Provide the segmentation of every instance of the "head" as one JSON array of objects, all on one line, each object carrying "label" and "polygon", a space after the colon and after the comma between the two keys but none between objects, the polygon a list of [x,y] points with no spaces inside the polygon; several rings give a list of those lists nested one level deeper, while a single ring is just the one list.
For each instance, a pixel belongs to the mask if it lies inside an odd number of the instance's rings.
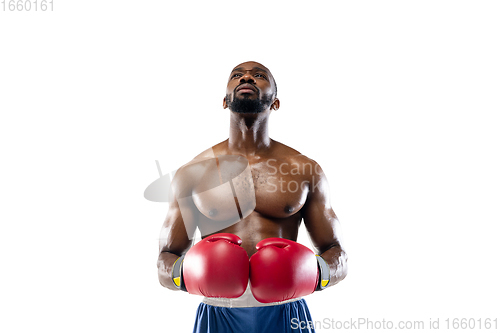
[{"label": "head", "polygon": [[232,112],[244,114],[257,114],[274,110],[278,110],[279,106],[279,101],[277,97],[277,87],[274,78],[269,70],[261,64],[256,62],[250,61],[241,64],[235,67],[230,74],[227,86],[226,93],[223,103],[223,108],[229,108]]}]

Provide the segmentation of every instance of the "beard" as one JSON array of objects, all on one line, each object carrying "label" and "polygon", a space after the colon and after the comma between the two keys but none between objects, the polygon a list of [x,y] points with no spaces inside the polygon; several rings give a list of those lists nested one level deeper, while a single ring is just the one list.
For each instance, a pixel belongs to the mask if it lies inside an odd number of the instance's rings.
[{"label": "beard", "polygon": [[230,101],[228,104],[229,109],[234,112],[238,113],[257,114],[262,112],[271,105],[272,101],[272,95],[265,95],[261,98],[254,99],[250,99],[246,97],[240,98],[235,97],[231,102],[231,96],[226,94],[226,101]]}]

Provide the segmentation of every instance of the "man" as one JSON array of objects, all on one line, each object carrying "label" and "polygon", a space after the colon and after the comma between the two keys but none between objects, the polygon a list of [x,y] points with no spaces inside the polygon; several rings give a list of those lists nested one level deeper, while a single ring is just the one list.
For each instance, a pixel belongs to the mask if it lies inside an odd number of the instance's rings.
[{"label": "man", "polygon": [[[300,297],[336,284],[347,275],[347,257],[342,247],[337,218],[330,205],[327,181],[318,164],[295,150],[271,139],[268,132],[268,120],[272,110],[278,110],[280,105],[275,81],[269,69],[257,62],[245,62],[235,67],[230,74],[222,107],[230,109],[230,129],[229,138],[207,150],[177,171],[172,186],[174,196],[161,232],[158,265],[160,283],[165,287],[205,296],[199,307],[194,332],[314,332],[308,323],[312,320],[305,302]],[[296,242],[301,221],[303,221],[318,255]],[[192,239],[196,227],[201,231],[202,240],[192,247]]]}]

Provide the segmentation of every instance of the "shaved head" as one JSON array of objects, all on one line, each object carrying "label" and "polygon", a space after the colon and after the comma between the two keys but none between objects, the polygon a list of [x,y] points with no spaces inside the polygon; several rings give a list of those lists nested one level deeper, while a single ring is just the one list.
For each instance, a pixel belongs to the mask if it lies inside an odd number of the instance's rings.
[{"label": "shaved head", "polygon": [[274,89],[274,97],[278,96],[277,95],[277,86],[274,77],[269,69],[265,66],[260,63],[253,61],[248,61],[240,64],[234,67],[231,73],[243,67],[248,66],[252,66],[255,68],[259,68],[265,71],[269,74],[270,80],[272,82]]},{"label": "shaved head", "polygon": [[273,76],[269,69],[260,63],[252,61],[248,61],[240,64],[234,67],[230,74],[226,90],[226,94],[223,104],[224,108],[229,107],[230,110],[237,113],[256,114],[279,109],[279,101],[277,97],[277,87]]}]

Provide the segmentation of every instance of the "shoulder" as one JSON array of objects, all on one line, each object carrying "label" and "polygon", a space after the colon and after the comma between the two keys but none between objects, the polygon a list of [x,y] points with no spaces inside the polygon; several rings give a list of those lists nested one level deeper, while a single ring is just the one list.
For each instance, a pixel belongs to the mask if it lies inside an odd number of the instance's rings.
[{"label": "shoulder", "polygon": [[318,162],[294,149],[279,142],[273,140],[273,142],[276,146],[275,151],[273,154],[277,161],[301,168],[300,169],[305,176],[313,176],[317,177],[324,174]]},{"label": "shoulder", "polygon": [[195,163],[204,160],[213,158],[217,157],[216,156],[228,154],[227,153],[228,140],[225,140],[203,151],[197,155],[189,162],[187,164]]},{"label": "shoulder", "polygon": [[217,166],[215,158],[218,155],[224,154],[222,147],[223,148],[225,141],[223,141],[203,151],[194,157],[194,158],[178,168],[175,174],[173,182],[174,186],[182,191],[188,191],[196,185],[206,173],[212,171],[212,173],[216,171]]}]

